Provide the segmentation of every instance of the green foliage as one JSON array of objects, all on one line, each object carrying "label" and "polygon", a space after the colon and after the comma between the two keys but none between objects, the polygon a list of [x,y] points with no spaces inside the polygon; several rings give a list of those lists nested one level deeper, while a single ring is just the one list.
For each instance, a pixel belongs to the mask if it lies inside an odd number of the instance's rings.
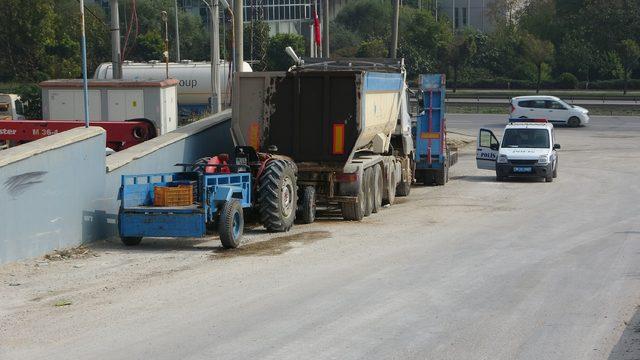
[{"label": "green foliage", "polygon": [[358,47],[362,40],[359,35],[349,29],[340,23],[334,21],[329,25],[331,26],[330,31],[331,34],[330,49],[334,57],[355,57]]},{"label": "green foliage", "polygon": [[16,93],[20,96],[21,100],[25,106],[25,111],[24,115],[26,119],[42,119],[42,111],[41,92],[39,87],[35,85],[26,85],[18,88]]},{"label": "green foliage", "polygon": [[272,37],[270,40],[267,51],[268,70],[286,70],[293,65],[293,61],[285,52],[286,47],[291,46],[298,55],[299,56],[305,56],[305,40],[303,36],[295,34],[279,34]]},{"label": "green foliage", "polygon": [[524,55],[527,60],[537,68],[537,92],[539,92],[542,76],[542,68],[543,64],[549,62],[553,59],[554,51],[554,47],[551,42],[539,39],[533,35],[526,34],[523,38],[523,45]]},{"label": "green foliage", "polygon": [[369,40],[366,40],[361,43],[356,54],[357,57],[368,58],[384,58],[388,56],[388,48],[383,39],[373,39]]},{"label": "green foliage", "polygon": [[136,61],[159,60],[164,60],[163,56],[164,42],[163,38],[158,31],[151,30],[146,33],[138,36],[136,40],[136,44],[129,57],[131,59]]},{"label": "green foliage", "polygon": [[576,88],[578,84],[578,80],[576,76],[570,73],[565,72],[560,75],[558,79],[559,84],[563,87],[561,88],[570,89],[574,89]]},{"label": "green foliage", "polygon": [[267,52],[269,44],[269,35],[270,27],[265,21],[259,20],[254,20],[244,26],[244,58],[253,62],[253,70],[257,71],[261,71],[267,68]]},{"label": "green foliage", "polygon": [[370,0],[356,0],[347,3],[337,16],[335,21],[343,26],[348,30],[353,32],[359,37],[366,40],[371,39],[387,39],[390,33],[390,27],[392,16],[392,5],[390,1]]},{"label": "green foliage", "polygon": [[469,30],[464,32],[456,34],[451,42],[446,45],[442,52],[443,57],[447,62],[453,73],[453,90],[456,92],[459,70],[467,65],[471,57],[473,57],[477,49],[474,36],[473,31]]}]

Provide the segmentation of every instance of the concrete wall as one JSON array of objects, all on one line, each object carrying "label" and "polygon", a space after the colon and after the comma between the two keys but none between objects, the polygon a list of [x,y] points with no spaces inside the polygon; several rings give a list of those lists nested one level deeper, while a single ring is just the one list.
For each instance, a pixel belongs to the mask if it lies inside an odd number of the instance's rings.
[{"label": "concrete wall", "polygon": [[102,128],[92,127],[88,128],[78,128],[0,152],[0,264],[25,258],[38,256],[58,248],[71,247],[81,244],[85,235],[95,230],[84,222],[83,211],[94,209],[103,195],[105,180],[105,132]]},{"label": "concrete wall", "polygon": [[119,206],[118,196],[121,175],[181,171],[180,167],[172,166],[177,163],[191,163],[199,158],[233,150],[233,142],[230,134],[231,110],[220,113],[105,158],[105,133],[103,129],[95,127],[75,129],[0,152],[0,264],[45,254],[55,249],[75,246],[92,241],[117,236],[116,220]]}]

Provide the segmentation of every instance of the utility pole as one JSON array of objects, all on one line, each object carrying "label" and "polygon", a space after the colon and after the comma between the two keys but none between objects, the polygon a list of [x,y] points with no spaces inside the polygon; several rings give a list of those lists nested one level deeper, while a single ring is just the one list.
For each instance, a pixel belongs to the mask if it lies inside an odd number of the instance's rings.
[{"label": "utility pole", "polygon": [[418,9],[420,9],[421,11],[422,7],[422,1],[420,0],[418,0]]},{"label": "utility pole", "polygon": [[323,37],[324,57],[330,58],[330,51],[329,32],[330,34],[329,27],[330,27],[329,0],[322,0],[324,6],[323,7],[323,33],[324,31]]},{"label": "utility pole", "polygon": [[113,79],[122,79],[121,53],[120,42],[119,14],[118,0],[110,0],[111,19],[111,26],[110,33],[111,31],[112,53],[112,67]]},{"label": "utility pole", "polygon": [[452,0],[452,31],[455,32],[456,26],[455,24],[458,19],[457,18],[455,14],[455,8],[456,10],[455,4],[455,0]]},{"label": "utility pole", "polygon": [[234,67],[236,72],[243,72],[243,22],[244,24],[243,15],[243,0],[234,0],[234,29],[235,35],[234,44],[235,48],[234,53]]},{"label": "utility pole", "polygon": [[212,113],[217,113],[221,111],[220,91],[219,68],[220,59],[219,36],[219,0],[208,0],[212,2],[206,0],[202,0],[206,5],[209,11],[210,19],[210,45],[211,67],[210,75],[211,79],[211,90],[210,105]]},{"label": "utility pole", "polygon": [[84,8],[84,1],[80,0],[80,9],[81,31],[81,46],[83,85],[83,91],[84,119],[85,127],[89,128],[89,112],[88,89],[87,66],[86,41],[85,21]]},{"label": "utility pole", "polygon": [[397,57],[398,37],[399,15],[399,4],[400,0],[394,0],[394,9],[392,33],[391,45],[390,54],[389,54],[392,59],[394,59]]},{"label": "utility pole", "polygon": [[176,47],[176,61],[179,62],[181,61],[180,50],[179,26],[178,11],[178,0],[175,0],[175,27]]},{"label": "utility pole", "polygon": [[161,16],[163,23],[164,21],[165,28],[165,32],[164,30],[165,35],[164,42],[164,50],[163,54],[165,62],[166,70],[166,77],[168,80],[169,76],[169,50],[168,29],[168,15],[166,11],[161,11]]}]

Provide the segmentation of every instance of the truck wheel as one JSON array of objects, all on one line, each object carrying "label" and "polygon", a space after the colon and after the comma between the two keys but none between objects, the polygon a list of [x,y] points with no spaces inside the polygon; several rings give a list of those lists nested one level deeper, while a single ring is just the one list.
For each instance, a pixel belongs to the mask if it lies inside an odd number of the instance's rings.
[{"label": "truck wheel", "polygon": [[382,195],[384,188],[384,181],[382,173],[382,169],[380,165],[376,165],[374,168],[374,200],[373,213],[377,213],[382,207]]},{"label": "truck wheel", "polygon": [[236,248],[240,245],[243,233],[244,221],[242,208],[239,201],[236,199],[232,199],[225,203],[221,211],[218,226],[218,230],[221,242],[223,247],[228,249],[232,248]]},{"label": "truck wheel", "polygon": [[360,187],[356,203],[341,203],[341,208],[343,217],[345,220],[360,221],[363,219],[365,211],[366,203],[365,205],[364,182],[363,182]]},{"label": "truck wheel", "polygon": [[121,240],[124,245],[129,246],[135,246],[139,245],[142,239],[142,237],[121,237]]},{"label": "truck wheel", "polygon": [[375,182],[373,168],[369,168],[364,171],[364,182],[365,204],[365,209],[364,216],[367,217],[371,215],[373,210],[375,200],[374,197],[374,186],[375,188],[374,180]]},{"label": "truck wheel", "polygon": [[442,169],[437,171],[435,177],[435,184],[441,186],[446,184],[448,176],[448,169],[446,165],[444,165]]},{"label": "truck wheel", "polygon": [[299,212],[298,217],[299,222],[303,224],[309,224],[315,222],[316,207],[316,203],[315,188],[312,186],[306,186],[303,190],[298,209]]},{"label": "truck wheel", "polygon": [[569,118],[568,123],[569,126],[572,127],[579,127],[580,125],[580,120],[579,118],[574,116],[574,117]]},{"label": "truck wheel", "polygon": [[387,172],[386,181],[387,185],[384,192],[382,202],[383,205],[392,205],[395,201],[396,190],[395,179],[395,172],[393,166],[390,166]]},{"label": "truck wheel", "polygon": [[258,188],[257,193],[260,222],[268,231],[279,232],[289,231],[292,226],[296,215],[297,197],[297,181],[295,165],[289,161],[281,160],[271,160],[266,166],[262,174],[258,180]]},{"label": "truck wheel", "polygon": [[407,179],[407,181],[403,181],[401,180],[398,184],[396,188],[396,195],[402,197],[408,196],[410,194],[411,186],[411,179]]}]

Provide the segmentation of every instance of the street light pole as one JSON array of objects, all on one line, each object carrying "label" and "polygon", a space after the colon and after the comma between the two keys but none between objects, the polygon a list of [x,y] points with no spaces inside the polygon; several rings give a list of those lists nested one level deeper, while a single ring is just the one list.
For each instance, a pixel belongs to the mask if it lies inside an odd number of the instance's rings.
[{"label": "street light pole", "polygon": [[121,53],[120,40],[119,13],[118,0],[110,0],[110,13],[111,27],[110,25],[112,48],[112,69],[113,79],[122,79]]}]

